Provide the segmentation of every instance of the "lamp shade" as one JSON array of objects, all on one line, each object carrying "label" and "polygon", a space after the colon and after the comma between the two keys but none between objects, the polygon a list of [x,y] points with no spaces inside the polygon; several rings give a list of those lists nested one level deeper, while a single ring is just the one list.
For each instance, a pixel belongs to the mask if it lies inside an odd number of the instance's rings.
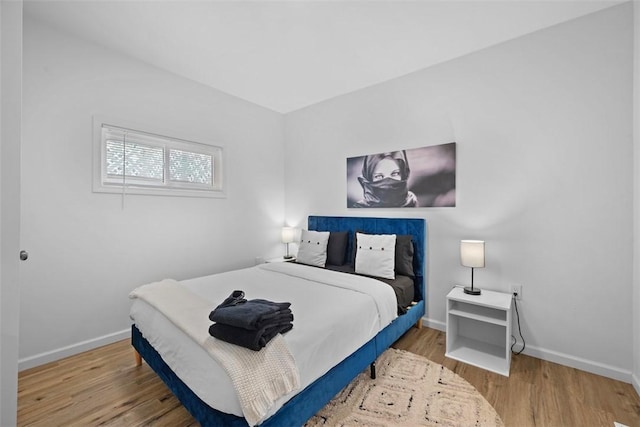
[{"label": "lamp shade", "polygon": [[281,234],[281,238],[283,243],[291,243],[295,241],[296,232],[295,228],[289,227],[283,227],[282,230]]},{"label": "lamp shade", "polygon": [[466,267],[479,268],[485,267],[485,242],[477,240],[462,240],[460,246],[460,250],[461,264]]}]

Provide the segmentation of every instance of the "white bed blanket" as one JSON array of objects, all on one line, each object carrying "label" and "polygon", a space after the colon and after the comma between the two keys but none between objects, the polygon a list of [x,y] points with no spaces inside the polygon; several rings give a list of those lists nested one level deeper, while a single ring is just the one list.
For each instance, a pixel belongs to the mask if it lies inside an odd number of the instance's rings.
[{"label": "white bed blanket", "polygon": [[[279,302],[289,301],[294,315],[293,329],[283,336],[299,369],[302,390],[373,337],[396,317],[396,298],[393,289],[385,283],[374,279],[290,263],[271,263],[178,282],[215,306],[225,299],[235,289],[242,289],[248,299],[261,298]],[[175,374],[200,398],[211,407],[228,414],[243,416],[242,409],[233,390],[233,383],[222,367],[199,345],[187,336],[159,311],[141,299],[134,299],[129,315],[147,341],[152,345]],[[274,413],[298,391],[293,391],[276,402],[265,419]]]},{"label": "white bed blanket", "polygon": [[207,318],[215,304],[195,294],[174,280],[168,279],[139,287],[130,293],[130,298],[140,298],[160,311],[179,328],[207,351],[228,373],[234,385],[244,415],[250,425],[255,425],[262,421],[273,405],[279,398],[299,388],[300,378],[296,364],[283,337],[279,334],[274,338],[260,351],[254,351],[213,338],[208,332],[211,321]]}]

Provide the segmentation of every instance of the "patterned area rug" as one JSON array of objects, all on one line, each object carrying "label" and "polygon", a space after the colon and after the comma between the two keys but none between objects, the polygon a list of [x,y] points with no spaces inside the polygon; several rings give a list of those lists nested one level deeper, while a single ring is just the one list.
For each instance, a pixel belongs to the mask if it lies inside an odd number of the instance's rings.
[{"label": "patterned area rug", "polygon": [[403,426],[505,426],[494,409],[474,387],[465,380],[450,370],[421,356],[408,352],[391,348],[384,352],[376,362],[377,379],[371,380],[368,369],[362,373],[319,412],[307,422],[306,427],[321,426],[367,426],[372,427]]}]

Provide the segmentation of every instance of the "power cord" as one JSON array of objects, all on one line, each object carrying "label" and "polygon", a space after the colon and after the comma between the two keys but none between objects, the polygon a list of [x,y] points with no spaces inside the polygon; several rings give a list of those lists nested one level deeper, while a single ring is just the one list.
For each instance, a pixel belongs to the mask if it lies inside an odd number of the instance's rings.
[{"label": "power cord", "polygon": [[519,315],[517,301],[518,292],[513,292],[513,297],[517,318],[518,331],[522,342],[522,348],[518,351],[517,352],[513,350],[514,346],[516,345],[517,341],[516,337],[513,334],[512,337],[513,341],[511,346],[511,350],[514,355],[518,355],[522,353],[524,350],[526,346],[526,344],[523,336],[521,330]]}]

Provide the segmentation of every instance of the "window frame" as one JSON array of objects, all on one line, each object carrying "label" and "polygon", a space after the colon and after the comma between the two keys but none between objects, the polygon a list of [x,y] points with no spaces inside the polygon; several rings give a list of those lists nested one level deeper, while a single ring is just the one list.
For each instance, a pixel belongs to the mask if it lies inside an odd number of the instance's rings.
[{"label": "window frame", "polygon": [[[178,131],[162,129],[146,124],[136,123],[128,120],[116,119],[100,116],[93,116],[93,192],[105,193],[193,197],[226,198],[225,154],[224,146],[202,142],[206,139],[195,137]],[[106,154],[106,140],[104,140],[102,131],[104,126],[126,131],[156,140],[147,145],[157,147],[163,146],[163,177],[162,182],[153,182],[144,178],[133,178],[124,176],[119,180],[107,175]],[[200,154],[211,155],[213,168],[212,185],[193,183],[169,179],[169,151],[172,149]]]}]

